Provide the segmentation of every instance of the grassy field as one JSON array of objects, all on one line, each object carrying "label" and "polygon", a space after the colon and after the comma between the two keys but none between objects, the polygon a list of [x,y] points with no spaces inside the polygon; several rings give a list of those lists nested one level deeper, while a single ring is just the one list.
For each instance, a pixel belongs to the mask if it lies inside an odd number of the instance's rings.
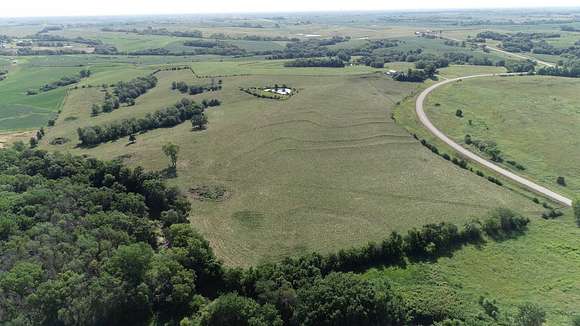
[{"label": "grassy field", "polygon": [[[520,173],[556,191],[574,196],[580,191],[580,169],[575,162],[580,161],[580,153],[578,141],[580,134],[577,126],[580,122],[579,100],[576,95],[580,82],[574,79],[551,77],[535,77],[503,78],[492,78],[468,80],[445,86],[430,96],[427,102],[427,112],[435,125],[458,141],[463,143],[465,134],[470,134],[473,139],[495,141],[507,160],[513,160],[525,166],[526,170]],[[565,176],[567,187],[560,186],[556,183],[557,176]],[[457,109],[463,110],[464,118],[454,117]]]},{"label": "grassy field", "polygon": [[[209,80],[197,79],[188,71],[160,72],[158,87],[138,99],[136,106],[89,118],[90,103],[102,98],[97,88],[72,91],[55,127],[50,129],[42,147],[52,150],[68,150],[77,154],[83,153],[102,158],[124,157],[129,164],[159,171],[167,166],[167,160],[161,153],[162,144],[172,141],[181,147],[177,178],[170,181],[185,190],[202,185],[226,190],[226,200],[217,202],[193,200],[191,221],[211,242],[219,256],[229,265],[247,265],[313,250],[328,251],[381,239],[391,231],[446,220],[460,223],[474,216],[481,216],[495,206],[508,206],[536,216],[542,209],[525,198],[460,169],[432,154],[389,118],[394,104],[417,89],[418,84],[394,82],[381,74],[372,73],[367,67],[331,68],[284,68],[280,62],[208,63],[191,64],[198,74],[210,75],[248,74],[243,76],[222,77],[225,88],[219,92],[193,96],[197,100],[216,97],[223,101],[223,106],[209,110],[209,129],[201,132],[192,132],[189,122],[170,129],[160,129],[137,136],[137,144],[128,145],[126,138],[89,149],[76,148],[76,128],[83,125],[100,123],[133,116],[140,116],[175,102],[181,95],[169,90],[170,81],[181,80],[191,83],[205,83]],[[239,87],[261,87],[278,83],[299,89],[299,93],[286,101],[259,99],[240,91]],[[72,140],[64,146],[51,146],[46,143],[55,137],[66,137]]]},{"label": "grassy field", "polygon": [[451,257],[440,258],[436,263],[413,263],[404,268],[375,268],[366,272],[364,278],[388,278],[407,295],[412,297],[418,293],[433,293],[424,300],[425,306],[436,310],[439,302],[455,308],[452,312],[457,317],[482,311],[477,303],[480,296],[497,300],[501,313],[515,313],[515,306],[527,302],[534,302],[547,311],[547,325],[571,325],[572,317],[577,314],[580,303],[580,280],[576,272],[580,269],[580,250],[577,246],[580,230],[573,224],[571,213],[559,220],[547,221],[539,219],[533,220],[529,230],[525,236],[500,242],[490,241],[481,247],[469,246],[457,252]]},{"label": "grassy field", "polygon": [[505,67],[485,66],[459,65],[451,65],[445,68],[439,69],[438,76],[449,79],[454,78],[471,75],[477,74],[500,73],[505,73],[506,71]]},{"label": "grassy field", "polygon": [[[525,302],[536,302],[548,312],[548,325],[569,325],[580,303],[580,284],[575,272],[580,269],[580,254],[576,244],[580,231],[573,222],[570,210],[564,209],[565,215],[557,220],[533,219],[530,229],[525,236],[501,242],[490,242],[481,248],[468,246],[450,257],[441,258],[435,263],[414,263],[404,268],[371,269],[363,276],[367,278],[388,278],[410,298],[416,298],[427,307],[435,309],[439,306],[449,306],[456,307],[451,313],[461,316],[482,311],[477,302],[480,295],[497,300],[502,311],[514,312],[516,305]],[[553,139],[565,139],[574,143],[574,137],[560,134],[559,128],[563,125],[569,134],[575,120],[563,123],[564,118],[555,118],[552,127],[537,128],[552,120],[554,114],[564,108],[574,112],[573,105],[559,105],[557,109],[550,101],[574,101],[573,91],[576,80],[547,77],[525,77],[525,79],[503,78],[469,80],[445,87],[437,91],[428,98],[428,114],[436,126],[462,140],[462,133],[468,130],[473,136],[478,131],[496,141],[509,156],[516,155],[515,147],[506,148],[507,144],[529,144],[527,149],[521,148],[527,158],[535,157],[534,164],[539,164],[545,155],[541,152],[551,148],[552,159],[542,164],[543,168],[554,163],[554,167],[573,164],[574,159],[562,159],[574,152],[557,150],[563,148],[561,144],[552,143],[550,147],[546,143]],[[453,154],[445,145],[435,139],[418,124],[415,113],[415,96],[411,96],[395,109],[395,117],[398,123],[419,136],[438,146],[440,151]],[[547,180],[546,185],[559,191],[573,193],[568,189],[556,186],[554,180]],[[475,71],[462,71],[462,67],[452,67],[447,69],[458,70],[452,75],[467,75]],[[464,119],[455,118],[456,108],[462,108],[467,115]],[[506,186],[520,193],[517,187],[503,180]],[[418,293],[434,293],[426,299]],[[530,108],[543,108],[530,115]],[[466,126],[468,119],[472,119],[474,127]],[[517,141],[509,139],[516,134],[520,135]],[[525,166],[531,171],[532,162]],[[478,126],[475,121],[487,124]],[[531,144],[538,141],[539,147]],[[573,145],[565,147],[572,149]]]}]

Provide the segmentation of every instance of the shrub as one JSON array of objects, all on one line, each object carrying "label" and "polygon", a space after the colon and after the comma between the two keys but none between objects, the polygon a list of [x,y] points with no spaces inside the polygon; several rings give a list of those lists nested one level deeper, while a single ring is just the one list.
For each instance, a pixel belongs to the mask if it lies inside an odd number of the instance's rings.
[{"label": "shrub", "polygon": [[515,321],[517,325],[526,326],[541,326],[546,320],[546,314],[544,310],[539,306],[535,304],[531,303],[526,303],[518,306],[518,311],[515,317]]},{"label": "shrub", "polygon": [[560,176],[558,176],[556,181],[558,185],[565,187],[567,185],[564,177]]}]

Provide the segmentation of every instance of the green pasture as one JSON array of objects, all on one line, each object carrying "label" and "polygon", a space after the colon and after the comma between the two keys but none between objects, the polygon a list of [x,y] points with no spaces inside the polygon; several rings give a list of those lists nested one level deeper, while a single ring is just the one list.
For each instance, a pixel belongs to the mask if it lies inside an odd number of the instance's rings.
[{"label": "green pasture", "polygon": [[[577,95],[580,82],[574,78],[539,77],[502,77],[467,80],[446,86],[436,91],[428,98],[426,111],[435,125],[458,141],[463,143],[465,134],[469,134],[475,139],[492,141],[496,142],[506,160],[513,160],[525,166],[526,170],[518,172],[558,192],[573,196],[580,191],[580,168],[576,163],[580,158],[579,144],[580,130],[576,127],[580,122],[579,99]],[[567,186],[559,186],[555,181],[560,175],[566,179]],[[464,112],[464,118],[456,118],[455,113],[458,108]]]},{"label": "green pasture", "polygon": [[[374,268],[366,272],[365,279],[387,278],[406,295],[418,301],[417,294],[423,298],[425,309],[438,309],[438,303],[442,306],[453,307],[452,314],[458,317],[470,314],[474,315],[483,310],[477,303],[480,296],[497,301],[502,314],[515,314],[515,307],[526,302],[536,303],[547,312],[547,325],[571,325],[572,318],[578,313],[577,309],[580,305],[580,280],[577,276],[577,272],[580,268],[580,250],[577,245],[580,231],[573,223],[571,213],[559,220],[547,221],[540,219],[533,219],[527,232],[524,236],[497,242],[490,240],[482,246],[468,246],[448,257],[444,257],[433,263],[413,263],[405,267]],[[422,297],[426,293],[431,293],[426,297]]]},{"label": "green pasture", "polygon": [[[160,85],[138,99],[134,107],[123,107],[111,113],[90,118],[90,104],[102,100],[102,93],[96,88],[72,91],[54,128],[49,129],[42,147],[51,150],[65,150],[107,159],[122,158],[130,165],[141,165],[150,170],[163,170],[168,163],[160,148],[164,143],[173,142],[181,147],[177,178],[169,180],[187,192],[191,187],[210,186],[225,189],[227,198],[219,202],[194,200],[191,221],[209,240],[220,257],[229,265],[248,265],[314,250],[326,252],[385,238],[392,230],[404,231],[410,227],[447,220],[460,223],[498,206],[517,208],[536,217],[542,209],[527,199],[458,168],[430,152],[390,118],[393,105],[418,88],[418,84],[394,82],[384,75],[369,72],[365,66],[341,69],[321,68],[283,68],[278,61],[261,63],[206,63],[192,64],[195,70],[210,75],[248,74],[243,76],[222,77],[224,90],[193,96],[195,100],[219,98],[223,106],[208,109],[209,126],[205,131],[192,131],[190,123],[137,135],[137,143],[129,145],[126,138],[87,149],[77,147],[76,129],[84,125],[101,124],[124,118],[140,116],[176,102],[183,95],[170,90],[170,82],[182,80],[191,83],[208,83],[208,79],[196,78],[187,70],[159,73]],[[260,99],[239,91],[240,87],[256,87],[274,84],[287,84],[301,91],[286,101]],[[62,146],[47,145],[55,137],[69,137],[70,142]]]}]

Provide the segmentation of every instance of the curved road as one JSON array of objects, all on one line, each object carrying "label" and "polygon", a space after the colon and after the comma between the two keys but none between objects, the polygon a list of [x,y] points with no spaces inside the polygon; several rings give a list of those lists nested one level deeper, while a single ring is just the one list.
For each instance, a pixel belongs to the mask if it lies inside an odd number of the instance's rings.
[{"label": "curved road", "polygon": [[520,176],[485,159],[477,155],[463,147],[451,139],[433,125],[424,111],[424,101],[429,94],[436,89],[444,85],[461,80],[475,78],[514,75],[512,74],[482,74],[450,79],[446,80],[431,86],[422,92],[417,99],[416,104],[416,112],[421,122],[430,132],[462,155],[470,160],[478,163],[515,182],[532,191],[542,195],[566,206],[572,206],[572,200]]}]

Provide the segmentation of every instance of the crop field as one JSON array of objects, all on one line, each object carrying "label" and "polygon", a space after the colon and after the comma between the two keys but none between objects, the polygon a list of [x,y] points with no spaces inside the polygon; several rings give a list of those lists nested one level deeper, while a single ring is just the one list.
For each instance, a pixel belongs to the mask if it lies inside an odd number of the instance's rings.
[{"label": "crop field", "polygon": [[[240,63],[216,64],[209,62],[192,65],[202,75],[244,73],[249,75],[222,77],[224,90],[193,96],[197,100],[216,97],[223,101],[222,106],[209,109],[209,128],[205,131],[193,131],[189,122],[169,129],[159,129],[137,136],[137,142],[129,146],[125,138],[89,149],[77,148],[76,129],[81,126],[140,116],[176,102],[183,95],[169,90],[170,81],[208,83],[208,79],[197,79],[187,70],[159,73],[159,86],[137,99],[137,105],[90,118],[90,102],[102,100],[99,89],[72,90],[55,127],[49,130],[43,147],[52,150],[67,150],[107,159],[122,157],[130,165],[142,165],[151,170],[163,170],[168,164],[161,151],[162,144],[172,141],[181,147],[177,178],[170,181],[186,191],[198,187],[212,187],[225,190],[224,201],[203,201],[192,199],[194,209],[190,220],[211,242],[219,256],[229,265],[247,265],[313,250],[328,251],[383,238],[391,231],[443,220],[459,222],[484,214],[497,205],[512,207],[536,216],[542,209],[527,199],[456,167],[432,154],[390,119],[390,107],[416,88],[413,84],[398,83],[362,68],[326,69],[330,73],[320,76],[321,68],[283,68],[279,62],[251,63],[251,69]],[[286,101],[259,99],[240,91],[239,87],[265,87],[276,83],[299,89],[299,93]],[[72,141],[62,146],[55,146],[45,143],[56,137],[66,137]]]},{"label": "crop field", "polygon": [[78,85],[100,85],[104,83],[115,83],[121,80],[126,80],[152,72],[155,68],[150,66],[132,65],[124,63],[107,62],[102,59],[92,58],[70,57],[62,62],[54,56],[49,57],[19,57],[17,63],[7,66],[9,72],[7,78],[0,82],[0,96],[2,100],[0,104],[0,131],[17,131],[35,129],[45,125],[49,119],[55,117],[63,102],[67,90],[73,86],[62,87],[46,92],[41,92],[36,95],[27,95],[26,92],[31,89],[37,89],[43,85],[57,80],[62,77],[77,75],[79,71],[86,68],[90,69],[93,74],[90,78],[82,80]]},{"label": "crop field", "polygon": [[57,80],[61,77],[76,74],[82,69],[76,68],[35,68],[24,66],[11,67],[7,78],[0,82],[0,97],[2,100],[0,103],[0,130],[5,131],[10,131],[27,130],[45,125],[48,120],[55,115],[62,103],[66,90],[61,88],[31,96],[26,95],[27,89],[36,89],[48,82]]},{"label": "crop field", "polygon": [[60,35],[73,38],[76,37],[81,37],[100,40],[106,44],[110,44],[118,48],[119,51],[124,52],[128,52],[153,48],[162,48],[174,42],[179,40],[179,38],[169,36],[157,35],[141,35],[133,33],[104,32],[99,29],[90,29],[84,28],[76,29],[72,28],[61,31],[56,31],[49,34],[54,35]]},{"label": "crop field", "polygon": [[[458,141],[464,143],[464,137],[467,133],[475,139],[495,142],[507,160],[513,160],[523,165],[527,169],[517,172],[540,182],[547,187],[572,196],[580,191],[580,168],[575,164],[580,158],[578,139],[580,132],[577,127],[580,122],[579,99],[576,95],[580,83],[575,79],[552,77],[535,77],[503,78],[499,77],[464,81],[445,86],[436,92],[428,99],[427,112],[435,125]],[[556,180],[560,175],[566,179],[566,186],[557,185]],[[456,109],[461,109],[464,113],[464,118],[455,117]],[[509,94],[520,94],[513,97]]]}]

